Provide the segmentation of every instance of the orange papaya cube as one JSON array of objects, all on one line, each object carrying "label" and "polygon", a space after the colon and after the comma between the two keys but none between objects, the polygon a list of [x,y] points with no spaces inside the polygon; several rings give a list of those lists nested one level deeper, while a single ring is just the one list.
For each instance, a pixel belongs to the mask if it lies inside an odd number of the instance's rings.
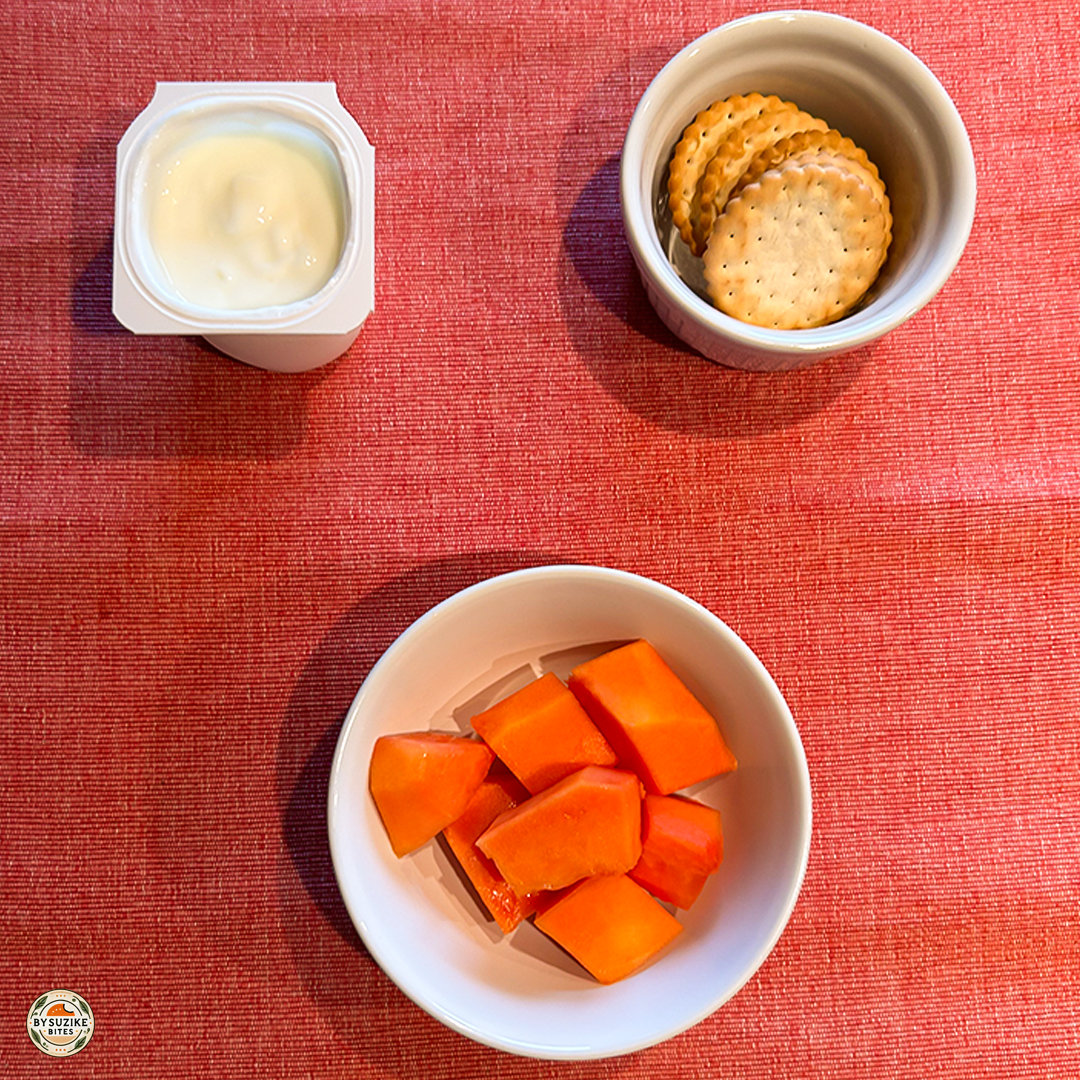
[{"label": "orange papaya cube", "polygon": [[625,875],[591,878],[577,885],[535,918],[534,924],[570,954],[602,984],[611,984],[635,972],[667,946],[683,929],[682,924],[645,890]]},{"label": "orange papaya cube", "polygon": [[647,794],[642,805],[642,855],[637,865],[629,872],[629,876],[659,899],[687,911],[700,894],[709,876],[719,869],[724,855],[720,812],[711,807],[680,795],[662,796]]},{"label": "orange papaya cube", "polygon": [[724,740],[717,722],[678,677],[648,641],[639,640],[603,654],[573,669],[567,684],[618,755],[621,765],[638,773],[649,793],[665,795],[736,768],[737,761]]},{"label": "orange papaya cube", "polygon": [[588,764],[612,766],[618,764],[614,752],[572,693],[554,673],[547,673],[473,718],[472,727],[531,793],[535,794]]},{"label": "orange papaya cube", "polygon": [[512,889],[520,896],[544,890],[559,889],[596,874],[622,874],[638,863],[641,851],[641,785],[635,773],[601,766],[586,766],[498,817],[476,842],[479,849],[491,859]]},{"label": "orange papaya cube", "polygon": [[462,815],[443,830],[443,835],[481,901],[504,933],[509,933],[537,909],[533,896],[519,897],[508,885],[493,862],[476,845],[476,840],[500,814],[518,805],[529,797],[527,789],[510,773],[493,768],[476,791]]},{"label": "orange papaya cube", "polygon": [[416,732],[383,736],[375,741],[369,769],[369,787],[394,852],[399,857],[412,852],[434,837],[462,814],[487,773],[495,755],[485,743],[472,738],[440,732]]}]

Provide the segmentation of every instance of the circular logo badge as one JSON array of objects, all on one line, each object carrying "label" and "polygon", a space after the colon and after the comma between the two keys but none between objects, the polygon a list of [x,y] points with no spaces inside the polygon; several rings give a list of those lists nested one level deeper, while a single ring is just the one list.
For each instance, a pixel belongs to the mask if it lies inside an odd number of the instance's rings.
[{"label": "circular logo badge", "polygon": [[64,990],[53,990],[39,997],[30,1008],[27,1019],[27,1031],[34,1045],[44,1053],[58,1057],[69,1056],[83,1049],[91,1039],[94,1028],[94,1017],[88,1002],[78,994]]}]

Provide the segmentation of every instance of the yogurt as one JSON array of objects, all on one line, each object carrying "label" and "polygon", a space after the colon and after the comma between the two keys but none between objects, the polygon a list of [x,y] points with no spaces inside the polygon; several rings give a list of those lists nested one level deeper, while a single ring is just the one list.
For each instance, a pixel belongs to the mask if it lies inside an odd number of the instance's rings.
[{"label": "yogurt", "polygon": [[157,82],[152,99],[130,124],[117,144],[111,308],[119,324],[137,335],[199,336],[226,356],[279,373],[309,371],[345,354],[374,308],[374,149],[330,82]]},{"label": "yogurt", "polygon": [[254,108],[194,118],[153,149],[145,171],[143,196],[149,245],[161,275],[183,303],[227,312],[289,305],[315,295],[328,283],[340,261],[346,234],[346,203],[341,166],[332,146],[315,129],[280,113]]}]

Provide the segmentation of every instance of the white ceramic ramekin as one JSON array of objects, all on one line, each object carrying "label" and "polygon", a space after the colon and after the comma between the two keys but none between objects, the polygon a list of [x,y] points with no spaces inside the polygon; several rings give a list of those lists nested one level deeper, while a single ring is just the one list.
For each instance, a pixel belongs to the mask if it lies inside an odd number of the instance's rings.
[{"label": "white ceramic ramekin", "polygon": [[[374,151],[354,118],[341,106],[334,83],[249,83],[159,83],[150,104],[132,123],[118,145],[117,158],[113,282],[113,311],[119,322],[139,335],[199,335],[229,356],[258,367],[285,372],[307,371],[330,362],[348,349],[374,305]],[[147,175],[153,153],[187,125],[250,114],[267,115],[302,127],[326,146],[337,166],[344,205],[344,240],[338,265],[324,286],[313,295],[289,304],[238,310],[221,310],[189,304],[170,285],[152,251],[148,227]]]},{"label": "white ceramic ramekin", "polygon": [[[880,32],[844,17],[812,11],[777,11],[746,17],[719,27],[688,45],[663,67],[641,99],[628,128],[621,161],[621,195],[626,236],[649,298],[666,325],[680,338],[707,357],[730,366],[760,371],[801,367],[874,341],[917,313],[935,296],[955,267],[965,247],[974,219],[976,191],[974,160],[967,133],[955,105],[931,71],[906,48]],[[757,91],[791,100],[862,145],[886,181],[894,216],[893,243],[886,263],[868,301],[854,313],[830,325],[806,330],[768,330],[738,321],[717,310],[707,298],[701,264],[682,243],[667,214],[667,169],[674,147],[697,112],[720,98]]]}]

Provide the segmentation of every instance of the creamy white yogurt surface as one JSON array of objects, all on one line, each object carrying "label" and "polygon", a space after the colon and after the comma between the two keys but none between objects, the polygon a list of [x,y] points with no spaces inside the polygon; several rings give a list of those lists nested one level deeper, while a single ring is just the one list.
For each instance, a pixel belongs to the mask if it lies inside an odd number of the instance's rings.
[{"label": "creamy white yogurt surface", "polygon": [[286,116],[257,110],[200,118],[157,146],[146,172],[147,229],[149,242],[164,275],[180,298],[190,304],[220,310],[255,309],[289,304],[314,295],[329,281],[340,259],[345,235],[345,200],[341,169],[333,149],[317,131]]}]

